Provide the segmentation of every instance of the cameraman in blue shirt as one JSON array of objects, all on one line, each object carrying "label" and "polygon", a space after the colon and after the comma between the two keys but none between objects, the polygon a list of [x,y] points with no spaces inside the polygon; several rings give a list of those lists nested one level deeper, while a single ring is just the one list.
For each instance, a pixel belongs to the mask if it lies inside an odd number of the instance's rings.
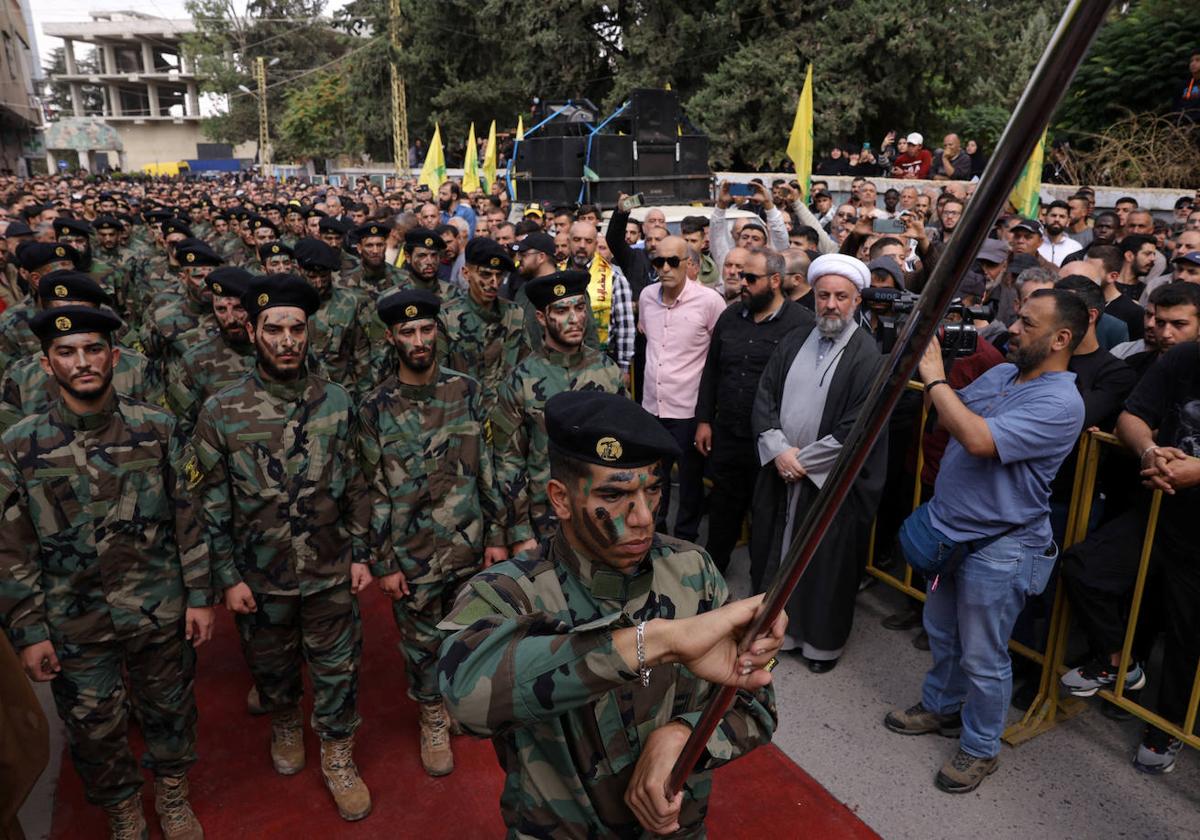
[{"label": "cameraman in blue shirt", "polygon": [[1057,558],[1049,520],[1051,482],[1081,434],[1085,408],[1067,364],[1088,330],[1088,310],[1078,297],[1064,290],[1042,289],[1031,294],[1010,329],[1009,363],[995,366],[958,392],[947,384],[939,343],[933,340],[918,366],[928,400],[950,437],[931,500],[909,516],[901,530],[901,544],[914,567],[931,558],[950,559],[936,574],[930,571],[924,620],[933,659],[918,705],[888,713],[884,724],[895,733],[960,735],[959,750],[937,773],[936,787],[950,793],[969,793],[995,770],[1012,690],[1011,662],[1007,645],[1014,624],[1028,596],[1044,590]]}]

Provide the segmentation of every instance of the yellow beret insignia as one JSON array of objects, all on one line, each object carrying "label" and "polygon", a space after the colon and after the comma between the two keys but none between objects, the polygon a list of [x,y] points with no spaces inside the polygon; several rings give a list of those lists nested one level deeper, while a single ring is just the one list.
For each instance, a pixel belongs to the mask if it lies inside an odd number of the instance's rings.
[{"label": "yellow beret insignia", "polygon": [[195,253],[188,252],[186,256],[186,261],[190,263],[195,261],[196,257]]},{"label": "yellow beret insignia", "polygon": [[61,316],[55,319],[55,327],[60,331],[65,331],[72,328],[72,321],[67,317]]},{"label": "yellow beret insignia", "polygon": [[54,287],[53,291],[56,297],[61,298],[66,298],[69,293],[67,289],[64,285],[59,284]]},{"label": "yellow beret insignia", "polygon": [[414,305],[408,305],[405,310],[405,316],[409,318],[414,318],[418,313],[418,308]]},{"label": "yellow beret insignia", "polygon": [[623,453],[623,449],[621,443],[616,439],[612,437],[604,437],[599,440],[596,445],[596,450],[597,454],[602,460],[609,461],[614,461],[619,459]]},{"label": "yellow beret insignia", "polygon": [[269,298],[268,294],[264,292],[259,295],[256,302],[259,307],[265,306],[268,302]]},{"label": "yellow beret insignia", "polygon": [[61,246],[57,246],[55,250],[55,255],[58,257],[65,257],[66,253],[65,249]]},{"label": "yellow beret insignia", "polygon": [[219,296],[223,295],[223,290],[221,284],[217,283],[213,283],[213,292]]},{"label": "yellow beret insignia", "polygon": [[434,247],[434,240],[427,237],[424,242],[425,247],[430,247],[430,248]]},{"label": "yellow beret insignia", "polygon": [[497,257],[492,257],[490,260],[490,265],[497,268],[500,264],[500,259]]},{"label": "yellow beret insignia", "polygon": [[557,297],[561,297],[565,294],[566,290],[565,285],[561,284],[556,284],[553,289],[553,294]]}]

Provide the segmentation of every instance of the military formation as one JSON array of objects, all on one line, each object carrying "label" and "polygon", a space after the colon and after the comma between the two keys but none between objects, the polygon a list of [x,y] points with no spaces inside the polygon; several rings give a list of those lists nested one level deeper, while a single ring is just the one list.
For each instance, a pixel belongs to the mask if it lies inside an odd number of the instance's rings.
[{"label": "military formation", "polygon": [[[159,189],[94,190],[85,213],[62,209],[49,225],[8,224],[0,335],[0,620],[31,679],[49,682],[88,801],[106,810],[112,838],[147,837],[139,765],[125,734],[132,718],[144,735],[158,821],[167,839],[203,837],[186,776],[196,759],[195,649],[212,636],[218,606],[232,614],[251,684],[246,711],[270,716],[269,758],[277,774],[296,775],[306,767],[303,671],[310,677],[321,776],[344,820],[364,819],[373,802],[354,755],[363,635],[359,598],[374,583],[391,600],[410,696],[420,705],[420,758],[433,777],[453,772],[452,734],[494,737],[508,776],[501,809],[512,836],[624,836],[639,827],[702,829],[709,770],[770,738],[776,718],[766,665],[783,630],[775,626],[740,669],[709,675],[701,661],[716,648],[735,656],[736,631],[751,620],[753,604],[729,604],[721,576],[700,548],[654,535],[660,459],[676,447],[655,420],[627,397],[633,343],[627,281],[600,253],[590,221],[570,226],[577,253],[557,261],[540,209],[520,222],[525,247],[498,241],[485,206],[475,211],[452,189],[435,205],[429,191],[403,186],[370,212],[347,196],[267,183],[250,191],[164,184]],[[712,687],[733,673],[742,691],[682,802],[625,800],[653,757],[655,774]]]}]

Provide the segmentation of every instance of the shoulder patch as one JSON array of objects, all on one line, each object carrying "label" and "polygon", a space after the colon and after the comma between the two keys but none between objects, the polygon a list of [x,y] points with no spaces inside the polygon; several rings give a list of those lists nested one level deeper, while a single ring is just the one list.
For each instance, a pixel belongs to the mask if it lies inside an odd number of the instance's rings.
[{"label": "shoulder patch", "polygon": [[188,491],[195,489],[202,481],[205,473],[201,470],[198,457],[194,454],[183,463],[182,471]]}]

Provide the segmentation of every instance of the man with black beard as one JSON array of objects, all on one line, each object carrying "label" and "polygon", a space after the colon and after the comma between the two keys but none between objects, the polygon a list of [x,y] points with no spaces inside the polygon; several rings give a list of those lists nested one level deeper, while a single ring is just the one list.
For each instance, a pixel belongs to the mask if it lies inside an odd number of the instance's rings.
[{"label": "man with black beard", "polygon": [[[762,249],[746,254],[739,279],[744,278],[738,302],[728,307],[716,321],[701,380],[695,414],[697,421],[695,444],[701,455],[707,458],[713,485],[709,498],[709,528],[706,549],[722,574],[727,569],[731,553],[741,535],[742,523],[749,508],[759,468],[750,420],[761,372],[781,339],[795,327],[814,324],[812,312],[784,296],[783,287],[787,258],[772,250]],[[725,262],[730,266],[731,251]]]},{"label": "man with black beard", "polygon": [[75,249],[79,256],[77,266],[78,270],[88,274],[113,298],[116,310],[120,313],[128,312],[125,297],[127,291],[127,280],[122,269],[118,266],[95,258],[91,245],[91,236],[94,232],[92,225],[86,221],[67,218],[57,218],[53,223],[56,241],[70,246]]},{"label": "man with black beard", "polygon": [[[548,233],[536,232],[528,235],[512,247],[518,271],[510,273],[499,295],[523,306],[525,314],[525,327],[532,349],[537,350],[543,346],[543,331],[537,308],[530,301],[525,286],[534,280],[557,273],[555,238]],[[585,307],[588,314],[584,332],[584,344],[590,348],[599,348],[598,332],[589,301],[585,298]]]},{"label": "man with black beard", "polygon": [[1070,220],[1070,209],[1066,201],[1057,200],[1050,203],[1047,207],[1045,219],[1045,237],[1038,250],[1039,255],[1056,266],[1061,266],[1066,257],[1080,250],[1082,246],[1067,234],[1067,230]]},{"label": "man with black beard", "polygon": [[432,292],[444,301],[460,292],[449,284],[439,279],[438,273],[442,251],[446,249],[446,243],[434,230],[423,227],[415,227],[406,234],[404,242],[405,263],[401,270],[403,276],[398,282],[398,288],[417,288]]},{"label": "man with black beard", "polygon": [[[810,264],[808,278],[815,295],[817,323],[793,329],[778,345],[762,372],[751,418],[761,465],[754,496],[755,517],[751,527],[751,578],[756,592],[777,572],[797,527],[824,484],[860,411],[882,358],[873,340],[854,318],[871,275],[865,263],[844,254],[823,254]],[[859,579],[865,563],[870,526],[881,497],[886,469],[886,440],[880,440],[870,455],[786,608],[792,618],[784,648],[801,651],[814,674],[833,670],[849,637]]]}]

